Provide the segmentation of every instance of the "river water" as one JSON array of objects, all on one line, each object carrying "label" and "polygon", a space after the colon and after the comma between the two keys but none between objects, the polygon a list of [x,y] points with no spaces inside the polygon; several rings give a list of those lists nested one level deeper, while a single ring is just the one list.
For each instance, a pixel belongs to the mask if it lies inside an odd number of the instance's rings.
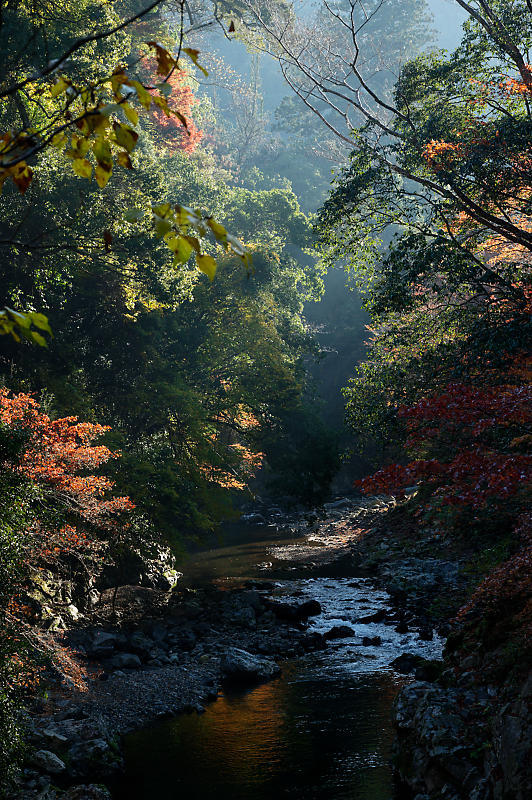
[{"label": "river water", "polygon": [[[395,673],[389,664],[403,652],[416,653],[430,659],[440,657],[442,641],[422,642],[414,632],[400,634],[382,623],[359,623],[357,619],[388,607],[388,594],[372,587],[370,581],[337,576],[332,563],[329,577],[311,578],[300,577],[302,558],[309,561],[309,548],[323,548],[327,544],[296,538],[284,539],[282,533],[267,538],[263,530],[250,529],[245,541],[239,543],[213,549],[194,558],[185,571],[189,582],[272,577],[281,563],[294,573],[288,580],[277,581],[276,592],[287,597],[316,598],[321,604],[324,612],[311,620],[310,629],[324,632],[336,625],[349,625],[355,630],[354,636],[332,642],[326,649],[284,664],[281,678],[247,691],[225,691],[202,715],[192,714],[160,722],[125,738],[126,777],[119,796],[137,800],[273,800],[283,797],[302,800],[399,800],[390,764],[392,742],[391,709],[395,697],[406,678]],[[380,646],[362,646],[362,637],[381,637]]]}]

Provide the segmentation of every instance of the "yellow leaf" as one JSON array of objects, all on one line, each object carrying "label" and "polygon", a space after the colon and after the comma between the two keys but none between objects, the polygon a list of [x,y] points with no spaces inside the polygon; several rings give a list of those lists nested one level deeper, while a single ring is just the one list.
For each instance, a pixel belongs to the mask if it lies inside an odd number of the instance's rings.
[{"label": "yellow leaf", "polygon": [[202,253],[201,252],[201,248],[199,240],[197,237],[189,236],[188,235],[183,237],[191,246],[196,252],[198,254]]},{"label": "yellow leaf", "polygon": [[112,167],[112,160],[110,146],[108,142],[102,138],[98,138],[93,145],[92,150],[99,165],[104,169],[110,170]]},{"label": "yellow leaf", "polygon": [[154,225],[155,235],[156,233],[157,238],[162,238],[166,236],[171,231],[172,227],[171,223],[169,220],[156,217]]},{"label": "yellow leaf", "polygon": [[33,324],[37,327],[48,332],[52,336],[52,331],[49,324],[48,319],[45,315],[39,312],[28,312],[27,314]]},{"label": "yellow leaf", "polygon": [[110,110],[108,114],[109,105],[117,105],[115,104],[108,104],[107,106],[103,106],[100,110],[93,110],[87,114],[84,120],[90,132],[101,134],[110,126],[109,116]]},{"label": "yellow leaf", "polygon": [[106,185],[111,175],[112,171],[112,164],[107,168],[99,164],[95,168],[95,178],[100,188],[104,188]]},{"label": "yellow leaf", "polygon": [[13,181],[21,193],[24,194],[31,182],[33,175],[31,168],[27,165],[25,161],[21,161],[10,169]]},{"label": "yellow leaf", "polygon": [[71,85],[69,81],[66,80],[62,77],[60,77],[55,84],[51,88],[50,93],[53,98],[57,97],[65,92],[67,88]]},{"label": "yellow leaf", "polygon": [[112,76],[111,77],[111,86],[114,94],[117,94],[119,89],[122,84],[129,84],[130,82],[125,73],[121,67],[117,67]]},{"label": "yellow leaf", "polygon": [[79,137],[74,134],[71,139],[71,148],[67,151],[67,155],[74,158],[82,158],[88,151],[90,146],[88,140]]},{"label": "yellow leaf", "polygon": [[230,234],[226,234],[226,239],[228,244],[230,248],[234,253],[242,258],[246,255],[246,250],[244,246],[237,238]]},{"label": "yellow leaf", "polygon": [[165,237],[165,241],[174,254],[174,265],[187,262],[190,256],[193,248],[185,238],[181,236],[176,237],[174,236]]},{"label": "yellow leaf", "polygon": [[66,141],[66,136],[64,132],[59,133],[54,135],[50,142],[52,147],[60,149],[65,145]]},{"label": "yellow leaf", "polygon": [[201,221],[201,217],[192,209],[188,207],[177,205],[176,208],[176,218],[177,224],[183,227],[186,227],[190,225],[197,225]]},{"label": "yellow leaf", "polygon": [[213,218],[209,218],[205,221],[209,227],[217,240],[221,242],[226,242],[228,234],[224,226],[217,222]]},{"label": "yellow leaf", "polygon": [[171,209],[171,205],[168,203],[164,203],[157,206],[153,206],[152,209],[153,213],[157,216],[164,218],[170,215]]},{"label": "yellow leaf", "polygon": [[87,116],[75,121],[75,125],[81,132],[85,137],[90,135],[91,131],[91,128],[88,122]]},{"label": "yellow leaf", "polygon": [[120,151],[117,155],[117,159],[119,164],[123,167],[127,169],[134,169],[129,155],[126,151]]},{"label": "yellow leaf", "polygon": [[130,153],[135,148],[138,138],[138,133],[127,126],[117,122],[114,122],[113,127],[117,143],[124,148]]},{"label": "yellow leaf", "polygon": [[127,102],[122,104],[122,107],[127,118],[133,125],[137,125],[139,120],[139,116],[137,111]]},{"label": "yellow leaf", "polygon": [[75,173],[79,176],[83,178],[90,178],[92,173],[92,165],[87,159],[83,158],[75,158],[72,162],[72,166]]},{"label": "yellow leaf", "polygon": [[204,254],[196,254],[196,261],[198,269],[209,277],[212,282],[216,273],[216,263],[215,259],[208,255]]},{"label": "yellow leaf", "polygon": [[150,94],[140,82],[135,80],[131,80],[131,85],[135,88],[139,101],[143,107],[149,111],[152,100],[152,96]]}]

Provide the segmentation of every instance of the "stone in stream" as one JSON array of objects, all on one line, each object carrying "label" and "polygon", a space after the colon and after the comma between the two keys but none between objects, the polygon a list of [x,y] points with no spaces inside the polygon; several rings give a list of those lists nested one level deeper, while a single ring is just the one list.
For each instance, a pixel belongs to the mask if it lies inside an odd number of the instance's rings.
[{"label": "stone in stream", "polygon": [[362,640],[362,645],[365,646],[377,646],[381,645],[382,641],[381,637],[380,636],[370,637],[364,636]]},{"label": "stone in stream", "polygon": [[278,676],[282,672],[277,664],[272,660],[255,655],[238,648],[229,648],[221,658],[220,667],[223,678],[227,681],[244,681],[249,682],[266,681]]},{"label": "stone in stream", "polygon": [[414,673],[416,669],[425,663],[425,659],[417,654],[409,653],[403,653],[393,660],[390,665],[395,671],[401,674],[407,674]]},{"label": "stone in stream", "polygon": [[352,503],[348,498],[343,498],[328,503],[324,503],[323,506],[326,511],[339,510],[346,509],[351,507]]},{"label": "stone in stream", "polygon": [[268,601],[268,608],[273,611],[276,616],[280,619],[295,623],[304,621],[309,617],[318,615],[322,613],[322,608],[319,602],[315,600],[309,600],[302,603],[293,603],[277,601]]},{"label": "stone in stream", "polygon": [[364,624],[369,623],[377,623],[381,622],[385,620],[387,615],[387,610],[381,609],[376,612],[356,619],[356,622]]},{"label": "stone in stream", "polygon": [[324,639],[328,640],[346,638],[352,637],[356,635],[356,631],[349,626],[345,625],[339,625],[334,627],[328,631],[324,633]]}]

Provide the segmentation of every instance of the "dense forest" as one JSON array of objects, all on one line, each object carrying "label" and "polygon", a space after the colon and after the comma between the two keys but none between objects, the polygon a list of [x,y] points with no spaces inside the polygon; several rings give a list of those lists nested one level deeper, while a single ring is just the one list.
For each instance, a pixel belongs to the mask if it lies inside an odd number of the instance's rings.
[{"label": "dense forest", "polygon": [[[173,586],[186,554],[212,542],[221,525],[269,504],[288,514],[304,514],[341,494],[394,498],[391,529],[428,532],[439,552],[467,553],[478,566],[454,613],[456,627],[479,617],[483,636],[503,616],[507,621],[502,670],[526,673],[531,656],[532,294],[532,6],[529,0],[335,0],[331,2],[139,0],[2,0],[0,4],[0,674],[0,796],[41,797],[17,793],[22,766],[28,762],[27,710],[56,683],[79,690],[92,679],[63,636],[80,618],[88,620],[100,594],[123,585],[131,583],[131,562],[167,557],[166,579]],[[459,645],[468,648],[476,635],[466,625]],[[520,797],[514,788],[505,794],[475,794],[475,798]],[[54,582],[62,586],[62,608],[52,598]],[[443,36],[441,16],[454,20]]]}]

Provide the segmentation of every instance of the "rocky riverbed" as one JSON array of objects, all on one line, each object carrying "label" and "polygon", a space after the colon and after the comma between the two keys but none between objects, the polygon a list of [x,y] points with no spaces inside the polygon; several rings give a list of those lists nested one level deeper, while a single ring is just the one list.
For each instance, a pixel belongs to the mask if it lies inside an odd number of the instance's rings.
[{"label": "rocky riverbed", "polygon": [[[297,658],[311,651],[356,641],[357,648],[382,648],[386,629],[402,636],[405,642],[429,642],[450,631],[449,619],[467,595],[472,551],[455,551],[431,533],[405,526],[392,498],[340,498],[322,507],[288,516],[275,507],[250,511],[242,524],[264,531],[264,539],[274,538],[257,567],[262,579],[246,582],[244,565],[230,582],[214,574],[200,586],[165,588],[125,586],[111,600],[103,596],[96,610],[68,626],[62,637],[90,678],[85,692],[60,687],[32,709],[29,719],[31,752],[16,795],[19,800],[103,800],[107,790],[94,784],[110,783],[122,767],[120,736],[156,719],[182,713],[202,713],[206,703],[216,698],[224,681],[250,685],[276,676],[279,661]],[[397,730],[396,762],[401,778],[418,800],[433,798],[492,800],[528,797],[530,731],[525,722],[530,696],[529,682],[515,691],[483,676],[449,652],[443,664],[407,648],[397,649],[394,669],[417,680],[400,692],[394,717]],[[323,613],[311,581],[332,572],[337,576],[361,578],[386,591],[387,607],[358,614],[354,626]],[[304,591],[293,597],[288,588],[295,575],[310,578]],[[174,570],[165,555],[160,572]],[[371,626],[387,625],[376,633]]]}]

